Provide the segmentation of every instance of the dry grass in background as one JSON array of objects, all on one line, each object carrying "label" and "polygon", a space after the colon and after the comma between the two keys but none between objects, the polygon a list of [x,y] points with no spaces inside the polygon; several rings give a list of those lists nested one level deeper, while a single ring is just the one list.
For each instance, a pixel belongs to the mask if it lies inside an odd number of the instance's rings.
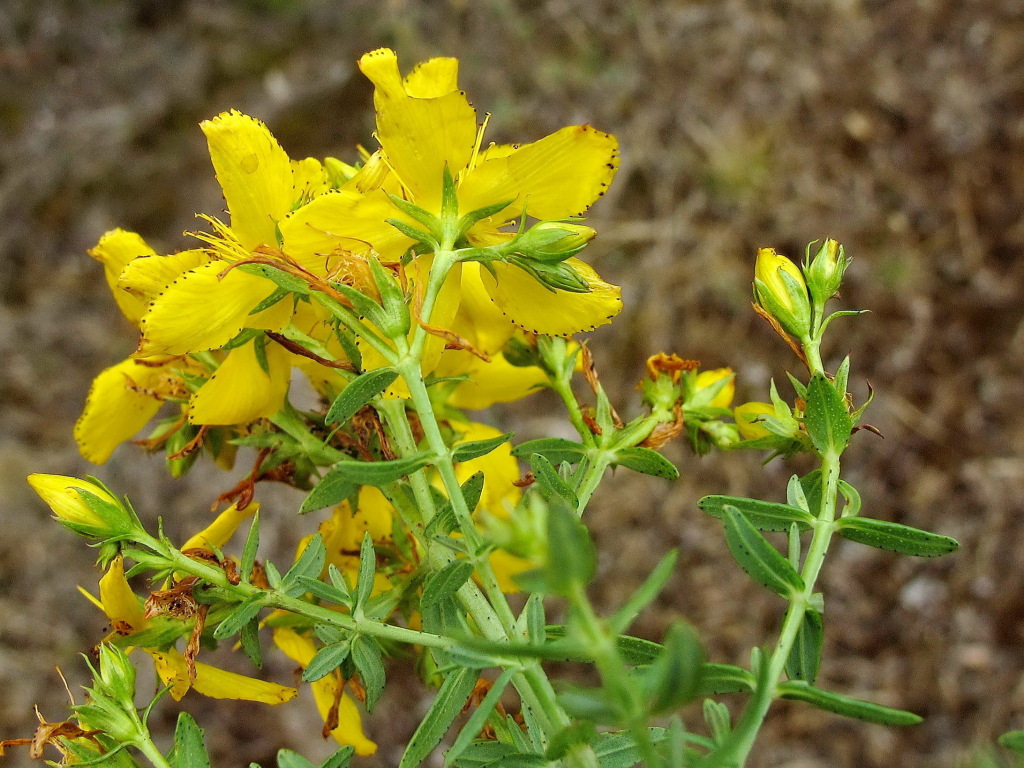
[{"label": "dry grass in background", "polygon": [[[869,380],[879,394],[868,418],[886,437],[859,434],[845,464],[871,515],[952,534],[963,543],[959,554],[934,561],[909,560],[840,541],[824,576],[827,639],[823,684],[926,715],[924,726],[899,731],[842,720],[799,705],[779,705],[762,737],[756,767],[953,766],[969,746],[1024,723],[1022,436],[1024,337],[1024,4],[1020,0],[818,1],[495,0],[409,1],[6,0],[0,19],[0,485],[4,531],[0,546],[0,733],[25,736],[33,726],[32,703],[57,720],[67,700],[53,667],[60,664],[74,687],[82,682],[80,654],[103,635],[103,619],[74,592],[74,584],[95,585],[90,552],[51,521],[23,481],[29,471],[75,474],[91,471],[72,448],[71,429],[92,376],[128,353],[135,343],[86,250],[110,226],[138,229],[161,251],[182,248],[196,212],[223,208],[197,123],[231,106],[265,119],[291,155],[351,155],[354,143],[372,141],[371,89],[353,65],[360,53],[383,44],[397,48],[405,65],[438,53],[461,58],[464,86],[479,108],[494,112],[490,137],[529,141],[565,124],[586,121],[619,136],[624,161],[612,191],[592,212],[600,237],[587,253],[606,279],[623,284],[626,309],[617,323],[593,336],[602,375],[627,408],[646,356],[661,349],[738,369],[740,398],[756,399],[795,362],[748,308],[755,247],[770,244],[795,257],[810,239],[835,236],[855,258],[844,293],[845,305],[873,312],[838,326],[826,361],[833,367],[849,351],[859,397]],[[670,546],[682,550],[678,574],[638,631],[656,638],[672,616],[684,615],[699,628],[715,661],[738,662],[777,630],[782,604],[749,582],[731,561],[716,521],[699,516],[694,501],[710,491],[781,497],[787,475],[806,468],[737,455],[697,459],[677,448],[684,479],[670,485],[621,472],[597,495],[590,520],[603,550],[599,599],[609,607],[629,592]],[[97,473],[152,519],[163,514],[172,533],[200,526],[212,498],[237,477],[203,470],[182,485],[165,478],[159,461],[124,447]],[[214,721],[210,702],[189,696],[212,737],[216,765],[271,764],[274,750],[320,730],[312,710],[228,704]],[[422,710],[413,681],[388,693],[369,727],[382,749],[369,766],[391,766]],[[287,558],[294,540],[293,495],[267,492],[267,544]],[[529,406],[500,414],[521,436],[559,427],[558,411]],[[166,731],[174,708],[162,705],[154,717]],[[3,764],[27,765],[23,752]]]}]

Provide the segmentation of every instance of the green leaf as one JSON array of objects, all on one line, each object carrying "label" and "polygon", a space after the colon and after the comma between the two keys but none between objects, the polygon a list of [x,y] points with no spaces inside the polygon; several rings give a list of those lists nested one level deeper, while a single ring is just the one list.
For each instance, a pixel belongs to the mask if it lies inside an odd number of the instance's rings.
[{"label": "green leaf", "polygon": [[307,592],[322,600],[344,606],[348,606],[351,599],[349,594],[338,589],[334,585],[327,584],[319,579],[306,576],[300,576],[298,580]]},{"label": "green leaf", "polygon": [[754,580],[780,595],[787,598],[804,589],[804,581],[785,557],[777,551],[733,505],[725,505],[724,510],[724,519],[727,544],[734,557],[745,572]]},{"label": "green leaf", "polygon": [[478,678],[479,670],[467,668],[460,668],[447,675],[428,711],[410,740],[399,764],[399,768],[414,768],[422,763],[439,743],[469,699]]},{"label": "green leaf", "polygon": [[386,461],[374,461],[368,462],[352,460],[341,460],[335,463],[329,474],[334,473],[353,484],[379,486],[393,482],[409,475],[432,462],[434,458],[433,454],[428,452],[419,452],[402,458]]},{"label": "green leaf", "polygon": [[998,743],[1003,747],[1010,750],[1020,756],[1024,757],[1024,730],[1015,730],[1002,734],[998,739]]},{"label": "green leaf", "polygon": [[529,462],[538,486],[546,498],[552,501],[561,499],[574,509],[578,508],[578,499],[574,491],[558,473],[547,458],[540,454],[535,453],[530,456]]},{"label": "green leaf", "polygon": [[300,578],[318,579],[323,569],[326,558],[326,550],[321,533],[317,533],[309,541],[299,557],[282,579],[281,590],[290,597],[296,597],[302,594],[306,589]]},{"label": "green leaf", "polygon": [[752,693],[756,686],[756,679],[748,670],[733,665],[713,663],[705,663],[701,677],[701,695],[705,696],[719,694],[738,692]]},{"label": "green leaf", "polygon": [[325,646],[318,650],[302,673],[302,680],[306,682],[313,682],[321,679],[337,669],[348,657],[352,649],[351,642],[343,641]]},{"label": "green leaf", "polygon": [[804,420],[808,434],[814,447],[821,453],[831,452],[838,455],[844,450],[851,436],[853,424],[844,399],[836,390],[833,384],[824,375],[818,374],[811,378],[808,388],[808,397]]},{"label": "green leaf", "polygon": [[452,461],[457,463],[472,460],[484,456],[512,438],[514,433],[508,432],[493,438],[482,440],[462,443],[456,446],[452,452]]},{"label": "green leaf", "polygon": [[780,532],[787,531],[790,525],[795,522],[802,531],[810,530],[816,519],[805,511],[795,506],[746,498],[720,495],[708,495],[698,501],[698,507],[713,517],[723,518],[726,505],[733,507],[752,525],[759,530]]},{"label": "green leaf", "polygon": [[467,232],[470,228],[483,219],[490,217],[500,212],[509,206],[514,200],[506,201],[488,205],[465,214],[458,220],[458,229],[460,237]]},{"label": "green leaf", "polygon": [[499,702],[502,694],[516,672],[516,669],[505,669],[497,679],[466,722],[458,736],[455,742],[445,755],[445,766],[451,766],[483,729],[491,713]]},{"label": "green leaf", "polygon": [[643,678],[648,696],[650,711],[656,714],[671,712],[695,698],[699,694],[705,656],[704,650],[693,629],[684,623],[677,621],[670,627],[663,645],[662,653],[646,671]]},{"label": "green leaf", "polygon": [[376,369],[362,374],[351,381],[347,385],[333,402],[325,418],[325,423],[345,423],[363,407],[393,383],[398,378],[398,372],[393,369],[385,367]]},{"label": "green leaf", "polygon": [[577,588],[590,582],[596,570],[596,554],[588,531],[576,514],[575,509],[556,497],[549,505],[547,522],[548,540],[547,560],[544,567],[544,580],[550,592],[569,597]]},{"label": "green leaf", "polygon": [[613,632],[620,633],[626,630],[632,623],[640,612],[655,599],[671,576],[678,558],[677,550],[672,550],[661,559],[638,590],[615,613],[608,621],[609,626]]},{"label": "green leaf", "polygon": [[300,754],[288,749],[280,749],[277,754],[277,764],[278,768],[315,768],[314,764]]},{"label": "green leaf", "polygon": [[840,519],[836,523],[837,533],[846,539],[884,550],[920,557],[935,557],[954,552],[959,546],[958,542],[954,539],[925,531],[898,523],[868,518],[849,517]]},{"label": "green leaf", "polygon": [[247,536],[243,550],[240,563],[240,577],[243,583],[249,584],[254,567],[259,543],[259,510],[254,515]]},{"label": "green leaf", "polygon": [[552,761],[562,759],[573,748],[579,745],[591,743],[597,737],[597,732],[593,723],[586,721],[572,723],[553,735],[548,744],[545,756]]},{"label": "green leaf", "polygon": [[361,635],[356,637],[351,650],[353,662],[360,675],[366,694],[365,706],[368,712],[372,711],[384,690],[386,675],[380,647],[374,639]]},{"label": "green leaf", "polygon": [[896,709],[822,690],[802,681],[787,681],[779,684],[777,688],[781,698],[803,701],[812,704],[820,709],[863,721],[885,725],[897,726],[914,725],[922,722],[922,718],[914,713]]},{"label": "green leaf", "polygon": [[213,634],[215,639],[224,639],[232,636],[242,630],[245,625],[255,618],[264,606],[264,593],[258,593],[248,598],[231,611],[218,625]]},{"label": "green leaf", "polygon": [[540,438],[522,443],[514,447],[512,451],[513,456],[518,458],[527,459],[533,454],[540,454],[556,465],[566,462],[571,463],[577,463],[586,455],[587,449],[580,443],[562,438]]},{"label": "green leaf", "polygon": [[334,506],[352,496],[357,490],[357,485],[350,480],[344,470],[339,471],[333,468],[323,476],[303,501],[299,509],[300,515],[316,510]]},{"label": "green leaf", "polygon": [[321,764],[320,768],[347,768],[354,754],[354,748],[351,746],[342,746],[339,750],[329,757]]},{"label": "green leaf", "polygon": [[489,740],[477,740],[470,743],[463,751],[454,764],[458,768],[480,768],[492,764],[496,761],[517,753],[516,746],[499,741]]},{"label": "green leaf", "polygon": [[174,733],[173,768],[210,768],[210,759],[203,740],[203,733],[192,716],[186,712],[180,712]]},{"label": "green leaf", "polygon": [[369,532],[366,532],[361,543],[358,578],[356,588],[355,610],[361,610],[369,601],[375,581],[376,564],[376,555],[373,542]]},{"label": "green leaf", "polygon": [[263,664],[262,655],[259,639],[259,622],[254,618],[242,627],[240,634],[240,644],[244,653],[253,665],[257,668],[262,668]]},{"label": "green leaf", "polygon": [[805,613],[786,664],[786,674],[792,680],[798,680],[813,684],[817,677],[821,660],[824,636],[823,622],[821,613],[812,608],[808,608]]},{"label": "green leaf", "polygon": [[723,703],[710,699],[705,699],[702,708],[703,717],[711,733],[715,743],[721,745],[728,737],[732,729],[731,716],[729,710]]},{"label": "green leaf", "polygon": [[619,449],[616,453],[616,464],[626,467],[637,472],[670,480],[678,479],[680,473],[673,463],[656,451],[641,447]]},{"label": "green leaf", "polygon": [[560,692],[557,697],[559,703],[572,718],[590,721],[600,725],[620,725],[622,718],[619,709],[611,698],[609,692],[603,688],[571,686]]},{"label": "green leaf", "polygon": [[474,570],[473,564],[466,560],[455,560],[433,574],[426,581],[424,588],[421,602],[424,607],[431,607],[447,597],[454,597],[456,592],[467,582]]}]

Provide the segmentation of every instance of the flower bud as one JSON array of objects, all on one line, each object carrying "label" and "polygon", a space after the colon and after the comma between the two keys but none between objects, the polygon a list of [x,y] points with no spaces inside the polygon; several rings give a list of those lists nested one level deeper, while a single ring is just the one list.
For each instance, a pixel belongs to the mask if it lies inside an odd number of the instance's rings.
[{"label": "flower bud", "polygon": [[101,485],[93,481],[58,475],[33,474],[28,476],[28,482],[40,497],[49,505],[55,516],[63,525],[73,532],[84,537],[104,540],[123,535],[135,528],[132,515],[124,508],[123,504]]},{"label": "flower bud", "polygon": [[816,305],[821,306],[837,293],[841,284],[850,260],[845,254],[843,247],[837,241],[827,238],[807,267],[807,278],[809,290]]},{"label": "flower bud", "polygon": [[720,368],[699,372],[695,378],[695,391],[692,403],[686,403],[691,407],[729,408],[735,393],[735,374],[731,368]]},{"label": "flower bud", "polygon": [[584,248],[596,235],[596,231],[588,226],[557,222],[541,222],[515,239],[515,251],[527,257],[546,262],[555,262],[562,261],[574,255]]},{"label": "flower bud", "polygon": [[810,331],[810,302],[805,281],[800,269],[791,261],[770,248],[761,248],[758,252],[755,268],[755,295],[760,306],[788,332],[799,338],[805,337]]},{"label": "flower bud", "polygon": [[775,416],[776,411],[775,406],[769,403],[755,401],[742,404],[733,409],[734,418],[740,435],[744,440],[755,440],[770,436],[771,432],[756,419],[763,415]]}]

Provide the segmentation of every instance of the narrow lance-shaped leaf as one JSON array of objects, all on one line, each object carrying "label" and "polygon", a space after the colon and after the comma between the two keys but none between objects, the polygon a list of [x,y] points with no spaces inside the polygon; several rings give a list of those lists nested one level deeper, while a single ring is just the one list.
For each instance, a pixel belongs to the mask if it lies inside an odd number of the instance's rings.
[{"label": "narrow lance-shaped leaf", "polygon": [[351,481],[344,470],[330,469],[307,496],[300,506],[300,514],[337,505],[354,494],[358,488],[357,484]]},{"label": "narrow lance-shaped leaf", "polygon": [[452,461],[457,463],[472,460],[483,456],[491,452],[499,446],[512,438],[513,433],[509,432],[495,437],[483,440],[461,443],[454,448],[452,454]]},{"label": "narrow lance-shaped leaf", "polygon": [[576,509],[579,503],[575,492],[558,473],[547,458],[539,454],[532,454],[530,458],[530,465],[539,487],[546,497],[551,500],[560,499]]},{"label": "narrow lance-shaped leaf", "polygon": [[357,412],[394,382],[398,375],[397,371],[390,368],[379,368],[362,374],[351,381],[333,402],[325,419],[326,423],[345,423]]},{"label": "narrow lance-shaped leaf", "polygon": [[787,598],[804,589],[803,580],[786,558],[778,552],[734,506],[728,505],[724,508],[724,518],[727,545],[742,569],[756,581],[782,596]]},{"label": "narrow lance-shaped leaf", "polygon": [[283,578],[281,589],[290,597],[296,597],[305,591],[305,587],[299,577],[314,579],[319,578],[326,560],[326,550],[321,533],[317,533],[309,541],[299,557]]},{"label": "narrow lance-shaped leaf", "polygon": [[213,633],[214,638],[219,639],[230,637],[242,630],[245,625],[255,618],[264,606],[264,593],[259,593],[250,597],[241,603],[235,608],[222,620]]},{"label": "narrow lance-shaped leaf", "polygon": [[474,570],[472,563],[466,560],[455,560],[430,576],[425,583],[421,602],[424,607],[430,607],[437,604],[444,598],[451,597],[468,581]]},{"label": "narrow lance-shaped leaf", "polygon": [[325,646],[318,650],[307,666],[302,675],[302,680],[306,682],[313,682],[321,679],[335,670],[348,658],[351,648],[351,643],[344,641]]},{"label": "narrow lance-shaped leaf", "polygon": [[562,438],[542,438],[524,442],[514,447],[512,453],[514,457],[527,459],[533,454],[540,454],[554,464],[560,464],[564,462],[575,463],[581,460],[586,454],[587,449],[580,443]]},{"label": "narrow lance-shaped leaf", "polygon": [[435,458],[428,452],[420,452],[402,458],[386,461],[374,461],[370,462],[350,460],[343,460],[336,462],[332,468],[331,473],[337,473],[339,477],[357,485],[368,485],[379,486],[384,485],[407,476],[427,465]]},{"label": "narrow lance-shaped leaf", "polygon": [[460,668],[450,673],[443,682],[431,706],[410,740],[399,764],[399,768],[414,768],[420,764],[440,742],[469,699],[478,678],[479,670],[467,668]]},{"label": "narrow lance-shaped leaf", "polygon": [[724,511],[727,506],[732,506],[746,518],[749,523],[759,530],[780,532],[788,530],[790,525],[794,523],[803,531],[809,530],[816,520],[807,512],[795,506],[778,503],[745,498],[720,495],[708,495],[698,501],[698,507],[712,516],[718,518],[724,518]]},{"label": "narrow lance-shaped leaf", "polygon": [[827,691],[814,687],[803,681],[787,681],[779,684],[777,689],[781,698],[803,701],[824,710],[863,721],[885,725],[896,726],[914,725],[922,722],[922,718],[914,713],[889,707]]},{"label": "narrow lance-shaped leaf", "polygon": [[786,674],[792,680],[799,680],[813,684],[817,677],[821,659],[824,635],[822,616],[818,611],[809,607],[805,612],[792,649],[786,664]]},{"label": "narrow lance-shaped leaf", "polygon": [[673,463],[656,451],[641,447],[632,447],[618,450],[616,454],[616,463],[634,471],[670,480],[678,479],[680,473]]},{"label": "narrow lance-shaped leaf", "polygon": [[385,670],[381,650],[376,641],[369,637],[360,635],[355,640],[352,646],[352,659],[363,683],[366,694],[365,706],[368,712],[372,711],[380,697],[385,685]]},{"label": "narrow lance-shaped leaf", "polygon": [[516,672],[516,669],[506,669],[495,681],[488,692],[475,709],[460,732],[455,742],[445,755],[445,766],[451,766],[459,756],[480,733],[486,724],[488,718],[498,703],[505,689]]},{"label": "narrow lance-shaped leaf", "polygon": [[174,735],[173,768],[210,768],[210,759],[203,740],[203,733],[192,716],[186,712],[181,712],[178,718]]},{"label": "narrow lance-shaped leaf", "polygon": [[368,531],[364,536],[361,544],[358,577],[356,589],[355,611],[360,613],[369,600],[375,581],[374,577],[376,569],[376,555],[372,539]]},{"label": "narrow lance-shaped leaf", "polygon": [[672,550],[661,559],[638,590],[615,613],[609,620],[609,627],[616,633],[624,632],[642,610],[654,600],[664,587],[672,573],[679,555],[676,550]]},{"label": "narrow lance-shaped leaf", "polygon": [[552,593],[568,596],[577,588],[589,583],[596,571],[596,555],[587,529],[579,519],[574,509],[557,497],[550,502],[548,513],[548,551],[544,571],[545,582]]},{"label": "narrow lance-shaped leaf", "polygon": [[821,453],[831,452],[837,454],[842,452],[849,441],[853,424],[844,399],[836,390],[833,384],[825,376],[818,374],[813,377],[809,383],[807,405],[804,419],[808,434],[814,447]]},{"label": "narrow lance-shaped leaf", "polygon": [[836,524],[837,533],[844,538],[873,547],[902,554],[923,557],[935,557],[954,552],[959,546],[958,542],[954,539],[897,523],[862,517],[841,518]]}]

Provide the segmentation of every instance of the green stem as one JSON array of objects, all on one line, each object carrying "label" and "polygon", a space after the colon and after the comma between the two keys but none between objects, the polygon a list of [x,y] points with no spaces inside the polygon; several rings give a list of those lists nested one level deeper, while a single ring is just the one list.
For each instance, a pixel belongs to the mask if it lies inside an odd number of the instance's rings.
[{"label": "green stem", "polygon": [[134,742],[134,746],[150,761],[155,768],[173,768],[153,741],[149,734],[147,729],[140,724],[139,738]]},{"label": "green stem", "polygon": [[582,411],[568,380],[558,375],[549,377],[549,383],[552,390],[556,392],[565,406],[570,422],[579,434],[584,444],[591,448],[595,445],[595,439],[583,416]]},{"label": "green stem", "polygon": [[775,696],[798,633],[809,605],[835,528],[834,524],[840,471],[840,458],[838,454],[826,453],[821,456],[822,487],[821,504],[818,513],[817,520],[801,573],[805,588],[790,598],[790,602],[778,640],[768,661],[767,679],[750,700],[733,734],[733,738],[724,752],[714,754],[717,760],[731,760],[742,767],[753,746],[755,740]]},{"label": "green stem", "polygon": [[643,758],[643,765],[647,768],[661,768],[663,762],[650,737],[644,703],[640,689],[629,679],[627,668],[619,652],[613,635],[595,614],[582,584],[577,584],[570,597],[582,634],[588,639],[588,649],[593,657],[604,684],[617,703]]},{"label": "green stem", "polygon": [[173,566],[172,570],[190,574],[229,593],[238,603],[258,595],[262,596],[266,607],[277,608],[323,623],[349,631],[406,644],[445,649],[453,646],[453,641],[442,636],[363,618],[357,619],[348,614],[310,603],[298,598],[293,598],[274,590],[265,590],[248,583],[232,584],[223,570],[207,563],[193,559],[152,537],[146,537],[138,542],[166,559]]}]

